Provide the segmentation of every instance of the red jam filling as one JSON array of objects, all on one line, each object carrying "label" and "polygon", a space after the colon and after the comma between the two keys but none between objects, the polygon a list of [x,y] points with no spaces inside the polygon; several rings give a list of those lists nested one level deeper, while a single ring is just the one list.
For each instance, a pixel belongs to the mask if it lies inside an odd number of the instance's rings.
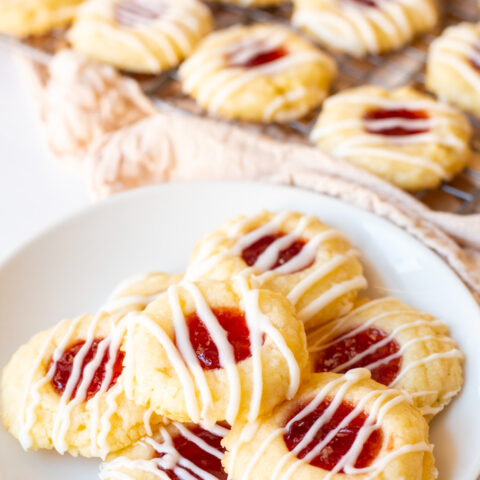
[{"label": "red jam filling", "polygon": [[115,10],[115,19],[120,24],[127,27],[133,27],[154,21],[161,17],[167,8],[167,4],[160,0],[154,2],[150,1],[150,2],[138,0],[123,0],[116,5]]},{"label": "red jam filling", "polygon": [[[280,233],[269,235],[267,235],[261,238],[243,250],[241,254],[242,258],[248,266],[253,266],[262,253],[275,241],[284,236],[286,234]],[[271,269],[272,270],[281,266],[293,258],[301,252],[306,243],[303,239],[298,239],[286,248],[280,251],[276,262]],[[313,262],[313,261],[301,268],[301,270],[309,267]]]},{"label": "red jam filling", "polygon": [[[58,394],[62,395],[66,388],[69,379],[72,373],[74,359],[86,341],[81,341],[72,345],[64,351],[59,359],[55,364],[55,369],[51,381],[54,388]],[[107,347],[86,391],[86,396],[83,400],[87,400],[93,397],[100,389],[106,375],[106,367],[110,357],[109,348]],[[95,358],[98,347],[100,343],[103,339],[95,339],[92,343],[84,357],[80,370],[81,372],[72,392],[71,398],[75,397],[78,388],[82,382],[85,367]],[[108,389],[115,384],[123,369],[123,364],[124,352],[118,350],[113,365],[113,371]]]},{"label": "red jam filling", "polygon": [[370,7],[374,8],[378,6],[376,2],[373,0],[349,0],[350,2],[359,4],[366,7]]},{"label": "red jam filling", "polygon": [[[376,120],[426,120],[430,117],[426,112],[419,110],[400,109],[379,109],[371,111],[364,115],[364,119],[366,122]],[[410,128],[400,125],[388,127],[381,129],[375,128],[372,122],[369,126],[368,122],[365,126],[366,131],[373,134],[389,136],[400,136],[413,135],[427,132],[429,128]]]},{"label": "red jam filling", "polygon": [[[388,335],[382,330],[375,328],[368,328],[356,334],[336,342],[327,348],[321,351],[316,360],[315,365],[315,372],[322,372],[333,371],[339,366],[353,359],[358,355],[373,345],[385,339]],[[386,358],[396,353],[400,350],[399,344],[393,339],[377,349],[372,353],[360,359],[337,373],[344,373],[352,368],[368,367],[368,365]],[[398,374],[400,369],[401,357],[397,357],[386,362],[371,370],[372,379],[387,386],[391,384]]]},{"label": "red jam filling", "polygon": [[[192,462],[195,466],[221,480],[227,480],[227,475],[222,466],[220,459],[204,450],[189,439],[179,434],[173,438],[173,444],[180,456]],[[205,442],[210,446],[223,453],[225,451],[221,445],[222,437],[214,434],[199,427],[188,428],[191,433]],[[171,480],[180,480],[187,477],[183,474],[180,478],[173,470],[159,467]],[[194,478],[200,480],[204,478],[198,475],[186,466],[181,466],[182,470],[188,472],[188,478]],[[159,457],[165,456],[160,454]]]},{"label": "red jam filling", "polygon": [[[331,471],[351,448],[358,434],[368,417],[366,413],[362,412],[346,426],[340,429],[336,434],[309,463],[314,466]],[[330,405],[331,401],[325,400],[312,412],[291,425],[284,434],[284,440],[287,448],[291,451],[300,443],[313,425]],[[343,419],[353,411],[355,407],[343,401],[328,421],[322,426],[309,444],[297,454],[298,458],[302,459],[310,452],[333,430],[341,423]],[[365,442],[361,451],[356,460],[354,468],[367,468],[377,456],[382,446],[383,434],[381,429],[375,429],[369,436]],[[290,420],[306,406],[302,406],[291,416]],[[338,473],[344,473],[342,468]]]},{"label": "red jam filling", "polygon": [[241,62],[237,61],[236,57],[240,55],[240,52],[235,52],[230,55],[228,64],[232,67],[252,68],[267,64],[278,60],[284,57],[288,54],[288,50],[283,46],[280,46],[276,48],[268,51],[263,51],[251,57],[247,61]]},{"label": "red jam filling", "polygon": [[[217,308],[211,310],[226,333],[229,342],[233,349],[235,360],[237,363],[243,361],[251,356],[250,333],[246,320],[244,312],[234,308]],[[218,349],[210,334],[208,329],[196,313],[186,316],[186,321],[189,331],[190,341],[198,359],[203,369],[210,370],[221,368],[221,366]]]}]

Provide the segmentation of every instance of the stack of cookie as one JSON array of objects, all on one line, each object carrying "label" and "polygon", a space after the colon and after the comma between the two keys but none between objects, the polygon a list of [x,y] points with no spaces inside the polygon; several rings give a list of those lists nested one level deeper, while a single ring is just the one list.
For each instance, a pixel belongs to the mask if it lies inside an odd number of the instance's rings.
[{"label": "stack of cookie", "polygon": [[98,313],[64,321],[34,337],[16,352],[3,372],[1,384],[2,418],[4,425],[25,449],[55,449],[61,453],[104,458],[100,475],[103,480],[178,479],[324,479],[328,478],[431,479],[437,477],[428,436],[428,421],[451,401],[461,388],[463,357],[441,322],[393,298],[367,299],[358,295],[367,285],[358,253],[345,236],[314,217],[292,212],[262,212],[252,216],[232,219],[198,242],[184,274],[152,273],[133,278],[119,286]]}]

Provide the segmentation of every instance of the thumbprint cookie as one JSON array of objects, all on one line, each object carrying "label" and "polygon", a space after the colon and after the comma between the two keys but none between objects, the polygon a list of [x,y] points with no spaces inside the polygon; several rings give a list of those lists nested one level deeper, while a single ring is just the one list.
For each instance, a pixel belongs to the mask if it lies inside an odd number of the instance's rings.
[{"label": "thumbprint cookie", "polygon": [[227,451],[223,460],[224,466],[232,480],[287,480],[291,479],[314,480],[366,479],[385,480],[430,480],[436,478],[432,448],[428,441],[428,424],[418,410],[410,404],[408,398],[396,390],[387,388],[370,379],[370,372],[365,369],[354,369],[343,375],[328,373],[313,374],[310,382],[304,385],[298,395],[292,400],[278,407],[269,415],[263,416],[254,424],[237,423],[223,441]]},{"label": "thumbprint cookie", "polygon": [[223,425],[217,424],[209,428],[194,424],[183,424],[174,422],[166,427],[155,428],[153,435],[144,438],[133,445],[119,452],[113,453],[101,467],[100,474],[101,480],[116,480],[121,479],[130,480],[181,479],[227,480],[227,475],[221,463],[224,453],[224,449],[220,443],[229,430]]},{"label": "thumbprint cookie", "polygon": [[436,39],[432,42],[428,53],[426,75],[426,87],[441,99],[448,102],[480,117],[480,26],[476,23],[463,23],[448,28]]},{"label": "thumbprint cookie", "polygon": [[83,0],[4,0],[0,2],[0,33],[5,33],[21,37],[44,34],[56,27],[64,26],[73,20],[78,6]]},{"label": "thumbprint cookie", "polygon": [[237,418],[247,418],[252,421],[296,393],[303,378],[309,371],[305,334],[302,323],[296,319],[292,306],[285,298],[271,291],[252,289],[246,278],[240,276],[233,282],[182,282],[177,286],[172,286],[141,313],[131,316],[126,345],[126,394],[138,404],[150,406],[155,412],[177,421],[191,421],[208,425],[225,420],[232,425]]},{"label": "thumbprint cookie", "polygon": [[438,20],[438,9],[435,0],[328,0],[294,0],[294,13],[292,19],[293,25],[305,32],[320,43],[336,51],[347,53],[356,57],[363,57],[369,54],[379,54],[398,49],[409,43],[416,35],[429,31],[435,26]]},{"label": "thumbprint cookie", "polygon": [[345,91],[329,98],[326,102],[311,135],[312,141],[325,152],[360,166],[402,188],[413,191],[428,188],[436,188],[441,182],[450,180],[466,166],[472,154],[469,145],[471,127],[465,116],[454,108],[439,102],[409,87],[404,87],[390,91],[374,86],[363,86]]},{"label": "thumbprint cookie", "polygon": [[112,65],[126,71],[150,74],[155,74],[176,66],[195,49],[200,40],[212,29],[212,18],[209,8],[198,0],[89,0],[80,8],[69,37],[74,49],[95,60]]},{"label": "thumbprint cookie", "polygon": [[184,92],[195,98],[199,105],[213,114],[224,118],[260,122],[285,122],[302,117],[312,109],[320,105],[328,93],[336,68],[333,60],[314,46],[286,28],[276,25],[257,25],[251,26],[235,26],[211,34],[203,41],[198,49],[180,68],[180,75]]},{"label": "thumbprint cookie", "polygon": [[[110,452],[126,447],[146,434],[145,409],[136,405],[125,397],[123,385],[123,368],[124,352],[120,349],[126,329],[126,322],[113,315],[103,313],[94,316],[85,315],[72,320],[64,320],[51,329],[39,333],[17,351],[4,369],[1,382],[2,421],[5,426],[20,442],[25,449],[55,449],[62,454],[66,452],[76,455],[104,457]],[[153,423],[160,421],[160,417],[148,416]]]},{"label": "thumbprint cookie", "polygon": [[449,336],[447,328],[443,323],[429,315],[418,311],[393,298],[385,298],[367,302],[355,309],[351,313],[320,328],[310,334],[308,338],[310,353],[314,371],[342,373],[355,368],[366,368],[371,371],[372,379],[387,386],[405,391],[410,395],[414,404],[429,418],[441,411],[460,390],[463,380],[462,364],[463,356]]},{"label": "thumbprint cookie", "polygon": [[357,258],[357,253],[346,238],[338,231],[324,224],[314,217],[292,212],[273,213],[265,211],[249,217],[241,216],[223,225],[202,240],[195,246],[186,275],[190,278],[210,278],[218,280],[225,280],[240,272],[245,272],[252,278],[252,282],[260,288],[270,289],[281,293],[294,305],[298,317],[308,329],[344,314],[352,309],[359,290],[366,288],[367,283],[363,275],[362,267]]},{"label": "thumbprint cookie", "polygon": [[142,311],[147,305],[153,301],[171,285],[179,283],[183,279],[183,274],[168,274],[161,272],[154,272],[137,275],[126,280],[117,286],[107,301],[102,308],[103,311],[125,314],[132,311]]}]

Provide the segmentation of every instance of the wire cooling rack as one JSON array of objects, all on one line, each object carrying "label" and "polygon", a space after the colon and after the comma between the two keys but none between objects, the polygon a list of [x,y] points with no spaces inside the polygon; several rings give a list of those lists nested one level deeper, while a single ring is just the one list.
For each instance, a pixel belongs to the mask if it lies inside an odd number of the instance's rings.
[{"label": "wire cooling rack", "polygon": [[[442,19],[436,30],[419,38],[401,50],[387,55],[377,56],[372,55],[365,59],[355,59],[343,54],[334,54],[339,70],[339,74],[333,85],[333,93],[349,88],[369,83],[391,88],[409,84],[423,91],[425,65],[428,46],[445,27],[464,21],[479,21],[480,10],[477,5],[477,0],[444,0],[443,5]],[[480,119],[470,117],[474,130],[472,146],[475,155],[471,167],[466,169],[451,182],[442,184],[438,189],[418,192],[416,196],[434,209],[466,214],[480,211]],[[144,90],[154,101],[160,110],[176,110],[188,115],[207,116],[192,99],[182,93],[176,69],[154,77],[138,75],[134,77],[141,83]],[[288,3],[278,7],[269,9],[247,8],[224,4],[208,2],[214,14],[217,28],[224,28],[237,23],[249,24],[257,22],[280,23],[293,28],[289,21],[293,7]],[[265,125],[251,124],[243,122],[232,122],[240,127],[271,136],[284,141],[308,143],[308,137],[318,113],[314,111],[304,119],[283,125],[273,124]],[[46,37],[27,39],[28,47],[34,47],[30,55],[40,62],[44,61],[43,52],[53,52],[66,45],[64,32],[60,30]]]}]

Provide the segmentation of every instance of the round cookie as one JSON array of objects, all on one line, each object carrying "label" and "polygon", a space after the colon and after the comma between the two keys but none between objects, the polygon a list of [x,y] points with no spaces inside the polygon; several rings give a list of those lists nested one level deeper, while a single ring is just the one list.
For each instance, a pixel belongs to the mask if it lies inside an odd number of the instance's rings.
[{"label": "round cookie", "polygon": [[427,314],[422,313],[393,298],[384,298],[363,303],[344,317],[334,321],[310,333],[308,337],[309,350],[314,371],[319,372],[327,371],[341,373],[360,367],[370,369],[373,379],[387,386],[402,390],[411,396],[414,405],[422,411],[429,419],[442,410],[460,390],[463,382],[463,374],[462,370],[463,356],[449,336],[447,327],[443,323]]},{"label": "round cookie", "polygon": [[361,265],[357,258],[357,253],[346,238],[339,232],[327,226],[314,217],[292,212],[274,213],[265,211],[249,217],[241,216],[221,226],[203,239],[195,246],[186,274],[187,278],[210,278],[218,280],[225,280],[243,271],[247,271],[253,283],[259,287],[279,292],[288,298],[295,307],[299,318],[308,329],[344,314],[352,309],[358,291],[366,287]]},{"label": "round cookie", "polygon": [[426,87],[441,99],[448,102],[480,117],[480,27],[478,23],[462,23],[445,29],[441,36],[435,39],[430,46],[427,59],[426,78]]},{"label": "round cookie", "polygon": [[221,441],[230,429],[219,424],[209,428],[193,424],[183,424],[175,422],[166,427],[156,428],[154,434],[144,438],[133,445],[119,452],[113,454],[100,466],[100,480],[117,480],[121,478],[127,480],[151,480],[167,478],[212,479],[226,480],[227,476],[221,463],[224,453],[224,449],[221,445]]},{"label": "round cookie", "polygon": [[123,353],[120,349],[126,329],[126,323],[117,316],[103,313],[94,316],[85,315],[72,320],[64,320],[54,327],[38,334],[16,352],[3,371],[1,384],[2,422],[11,434],[19,440],[25,449],[55,449],[62,454],[67,451],[73,455],[105,457],[109,452],[125,447],[145,435],[149,427],[149,422],[158,423],[161,419],[143,407],[138,406],[126,398],[123,387]]},{"label": "round cookie", "polygon": [[0,33],[5,33],[21,37],[44,34],[56,27],[64,26],[73,20],[78,6],[84,0],[3,0],[0,4]]},{"label": "round cookie", "polygon": [[224,118],[260,122],[285,122],[302,117],[312,109],[320,105],[328,93],[332,79],[336,72],[335,62],[319,49],[286,28],[278,25],[257,25],[250,26],[234,26],[227,29],[215,32],[207,37],[193,55],[182,65],[179,71],[184,92],[195,98],[199,105],[210,113]]},{"label": "round cookie", "polygon": [[369,54],[380,54],[397,49],[409,43],[416,35],[431,30],[436,24],[438,20],[438,8],[435,0],[398,0],[394,1],[384,0],[294,0],[294,10],[292,21],[294,26],[305,32],[320,43],[336,51],[347,53],[356,57],[363,57]]},{"label": "round cookie", "polygon": [[171,420],[211,424],[225,420],[232,425],[239,418],[247,418],[252,421],[286,399],[294,396],[308,370],[308,360],[305,335],[302,323],[297,320],[288,301],[272,291],[252,289],[245,278],[240,277],[234,282],[206,282],[194,283],[183,281],[177,286],[172,286],[140,314],[133,315],[127,336],[125,364],[126,368],[126,394],[137,403],[149,406]]},{"label": "round cookie", "polygon": [[147,305],[153,301],[170,286],[178,283],[183,279],[183,274],[168,274],[161,272],[151,272],[153,273],[140,274],[126,280],[117,286],[101,309],[103,311],[125,314],[134,311],[142,311]]},{"label": "round cookie", "polygon": [[466,166],[471,156],[470,144],[471,128],[467,119],[461,112],[409,87],[404,87],[390,91],[374,86],[363,86],[347,90],[329,98],[326,102],[311,135],[311,139],[321,150],[338,158],[342,158],[379,176],[404,189],[414,191],[427,188],[436,188],[441,182],[450,180]]},{"label": "round cookie", "polygon": [[228,451],[222,462],[232,480],[300,479],[305,480],[343,480],[361,478],[376,480],[433,480],[436,476],[432,447],[428,441],[428,425],[418,410],[398,391],[386,388],[370,379],[368,370],[356,369],[342,375],[327,373],[314,374],[310,382],[302,387],[295,399],[280,406],[254,424],[236,424],[222,442]]},{"label": "round cookie", "polygon": [[209,8],[198,0],[88,0],[79,11],[73,27],[68,35],[74,49],[95,60],[113,65],[123,70],[140,73],[155,74],[175,67],[194,50],[199,42],[212,28],[212,18]]}]

